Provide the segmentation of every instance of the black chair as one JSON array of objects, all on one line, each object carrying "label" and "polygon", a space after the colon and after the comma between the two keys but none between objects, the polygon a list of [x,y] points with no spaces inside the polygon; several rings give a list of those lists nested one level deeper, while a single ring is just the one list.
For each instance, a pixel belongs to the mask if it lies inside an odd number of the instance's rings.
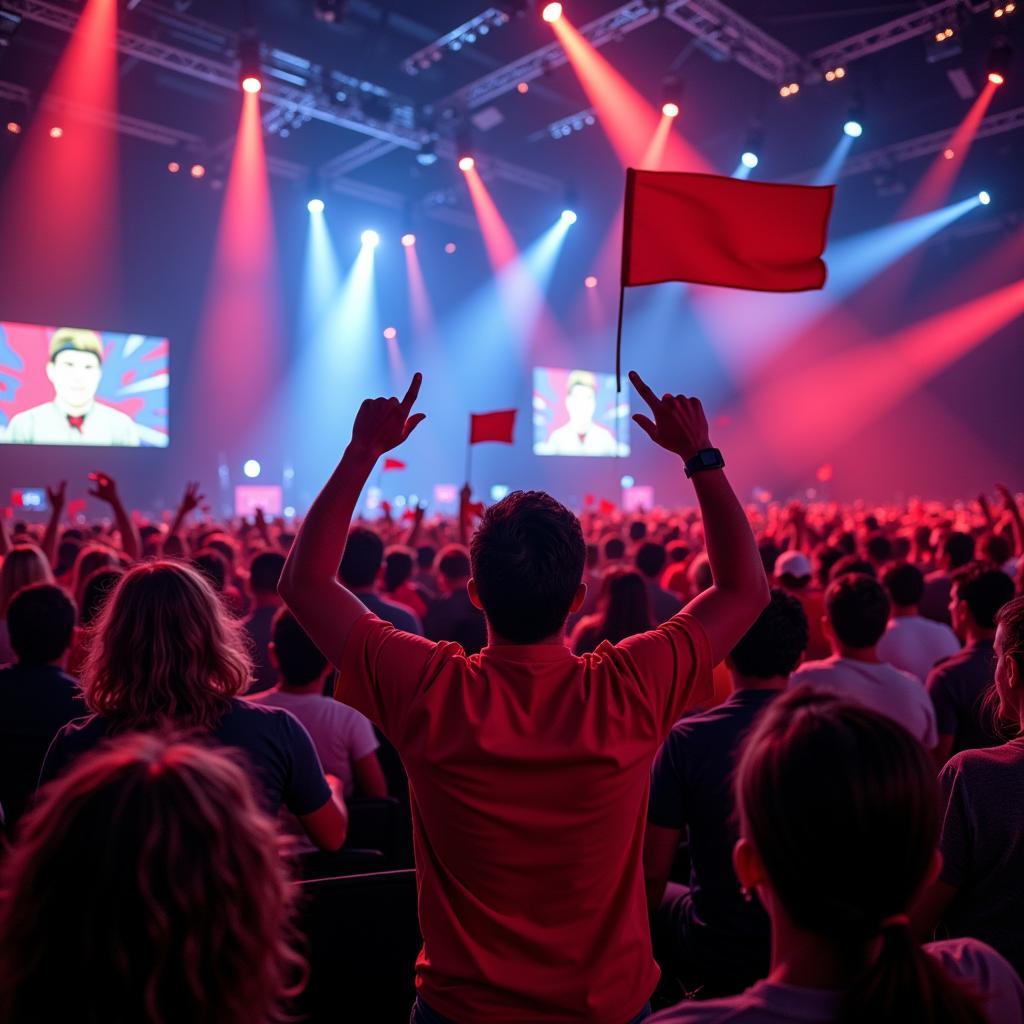
[{"label": "black chair", "polygon": [[384,871],[408,865],[395,863],[398,854],[400,803],[395,797],[353,799],[348,803],[349,823],[345,848],[381,850],[384,862],[379,869]]},{"label": "black chair", "polygon": [[407,1024],[414,995],[414,965],[421,943],[417,912],[415,871],[405,870],[325,879],[301,883],[299,923],[306,937],[310,972],[308,985],[291,1010],[311,1024],[336,1024],[339,1020],[380,1024]]}]

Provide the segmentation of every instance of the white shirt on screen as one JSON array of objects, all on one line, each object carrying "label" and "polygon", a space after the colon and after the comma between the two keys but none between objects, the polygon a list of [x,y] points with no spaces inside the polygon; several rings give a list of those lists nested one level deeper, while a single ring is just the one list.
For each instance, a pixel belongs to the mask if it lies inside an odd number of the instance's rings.
[{"label": "white shirt on screen", "polygon": [[613,456],[619,453],[619,447],[612,432],[606,428],[597,424],[591,424],[582,435],[569,422],[551,432],[545,447],[548,453],[558,455],[607,456]]},{"label": "white shirt on screen", "polygon": [[791,676],[790,687],[806,684],[832,692],[888,716],[901,724],[928,749],[935,748],[938,740],[934,708],[926,690],[917,677],[884,662],[866,662],[832,655],[829,659],[806,662]]},{"label": "white shirt on screen", "polygon": [[84,415],[80,427],[72,425],[68,415],[54,400],[14,415],[0,439],[6,443],[25,444],[114,446],[139,446],[141,442],[138,429],[131,417],[116,409],[96,401]]},{"label": "white shirt on screen", "polygon": [[877,646],[876,651],[880,659],[916,676],[924,683],[929,673],[938,661],[958,652],[961,646],[954,632],[944,624],[915,615],[898,617],[890,620],[886,631]]}]

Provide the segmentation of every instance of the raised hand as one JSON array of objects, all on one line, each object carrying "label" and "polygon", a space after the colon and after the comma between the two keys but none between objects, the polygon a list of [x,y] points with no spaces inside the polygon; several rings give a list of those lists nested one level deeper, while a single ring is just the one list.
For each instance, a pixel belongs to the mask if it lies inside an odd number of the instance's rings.
[{"label": "raised hand", "polygon": [[1015,496],[1011,490],[1004,484],[996,484],[995,489],[1002,499],[1004,507],[1007,511],[1014,511],[1018,508]]},{"label": "raised hand", "polygon": [[185,515],[191,512],[201,504],[205,499],[205,495],[199,493],[200,482],[188,482],[179,506],[179,515]]},{"label": "raised hand", "polygon": [[417,372],[414,376],[406,394],[401,401],[395,397],[363,400],[354,422],[351,446],[358,450],[377,457],[402,444],[425,417],[423,413],[409,414],[418,396],[423,376]]},{"label": "raised hand", "polygon": [[66,495],[67,481],[63,480],[54,488],[47,487],[46,491],[49,504],[54,513],[58,516],[62,511],[66,501]]},{"label": "raised hand", "polygon": [[711,447],[707,420],[700,399],[665,393],[660,400],[635,370],[628,375],[630,380],[653,414],[653,420],[647,416],[637,413],[632,418],[648,435],[659,446],[687,460],[700,451]]},{"label": "raised hand", "polygon": [[92,496],[112,505],[117,504],[119,497],[116,483],[112,477],[101,472],[94,472],[89,474],[89,480],[93,482],[94,486],[88,493]]}]

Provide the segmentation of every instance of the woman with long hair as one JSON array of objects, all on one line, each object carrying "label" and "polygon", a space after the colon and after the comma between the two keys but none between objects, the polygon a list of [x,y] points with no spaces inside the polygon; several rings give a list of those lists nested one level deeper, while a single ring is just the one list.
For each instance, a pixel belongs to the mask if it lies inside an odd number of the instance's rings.
[{"label": "woman with long hair", "polygon": [[51,1021],[92,1021],[110,1024],[263,1024],[283,1019],[282,1004],[303,986],[306,965],[296,951],[292,917],[293,891],[276,848],[274,822],[260,810],[243,771],[224,753],[162,736],[136,733],[119,739],[80,759],[67,775],[45,788],[35,809],[23,820],[18,839],[5,862],[0,883],[0,1020],[6,1024]]},{"label": "woman with long hair", "polygon": [[3,558],[0,568],[0,666],[14,660],[14,652],[10,645],[6,620],[7,608],[15,593],[24,587],[38,582],[53,583],[54,577],[50,564],[42,550],[34,545],[25,544],[12,547]]},{"label": "woman with long hair", "polygon": [[1010,965],[992,948],[971,939],[920,946],[911,930],[908,910],[916,895],[938,871],[939,800],[932,761],[923,747],[895,721],[834,696],[799,687],[780,698],[760,718],[740,759],[735,786],[741,836],[734,851],[734,865],[744,896],[761,900],[771,921],[772,955],[769,978],[730,999],[683,1003],[652,1018],[652,1024],[694,1024],[720,1021],[783,1024],[865,1024],[876,1021],[915,1024],[1013,1024],[1024,1020],[1024,987]]},{"label": "woman with long hair", "polygon": [[646,583],[638,571],[625,569],[613,569],[604,576],[597,612],[580,620],[573,631],[570,645],[574,653],[578,655],[594,651],[599,644],[605,640],[615,644],[628,637],[654,629]]},{"label": "woman with long hair", "polygon": [[182,562],[156,561],[136,565],[121,577],[94,624],[81,676],[84,697],[92,716],[69,725],[56,736],[43,764],[42,781],[58,776],[74,758],[111,736],[130,731],[169,729],[192,732],[222,746],[237,748],[249,765],[266,811],[276,814],[282,805],[296,815],[316,846],[332,850],[343,845],[348,819],[342,800],[331,793],[309,734],[293,716],[280,710],[257,706],[239,698],[251,683],[252,667],[238,621],[226,610],[204,574]]}]

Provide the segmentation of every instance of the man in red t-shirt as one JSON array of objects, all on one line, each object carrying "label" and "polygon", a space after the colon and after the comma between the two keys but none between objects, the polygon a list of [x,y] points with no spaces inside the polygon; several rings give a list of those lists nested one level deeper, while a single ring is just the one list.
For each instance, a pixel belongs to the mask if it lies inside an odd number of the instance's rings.
[{"label": "man in red t-shirt", "polygon": [[399,631],[374,616],[338,581],[336,573],[357,499],[379,456],[401,444],[424,417],[411,411],[422,381],[418,373],[405,397],[363,402],[341,462],[308,513],[282,574],[281,594],[309,634],[340,671],[336,697],[370,717],[397,748],[410,777],[423,949],[417,963],[416,1022],[625,1024],[642,1018],[659,974],[651,950],[641,859],[652,756],[682,711],[711,694],[711,672],[769,601],[765,573],[745,515],[726,479],[698,399],[668,395],[658,399],[635,373],[630,377],[653,414],[633,417],[655,442],[684,461],[702,509],[715,584],[659,628],[577,658],[565,646],[563,625],[584,599],[585,542],[576,516],[543,492],[516,492],[487,511],[472,541],[470,595],[488,619],[488,646],[470,657],[456,643],[434,643]]}]

